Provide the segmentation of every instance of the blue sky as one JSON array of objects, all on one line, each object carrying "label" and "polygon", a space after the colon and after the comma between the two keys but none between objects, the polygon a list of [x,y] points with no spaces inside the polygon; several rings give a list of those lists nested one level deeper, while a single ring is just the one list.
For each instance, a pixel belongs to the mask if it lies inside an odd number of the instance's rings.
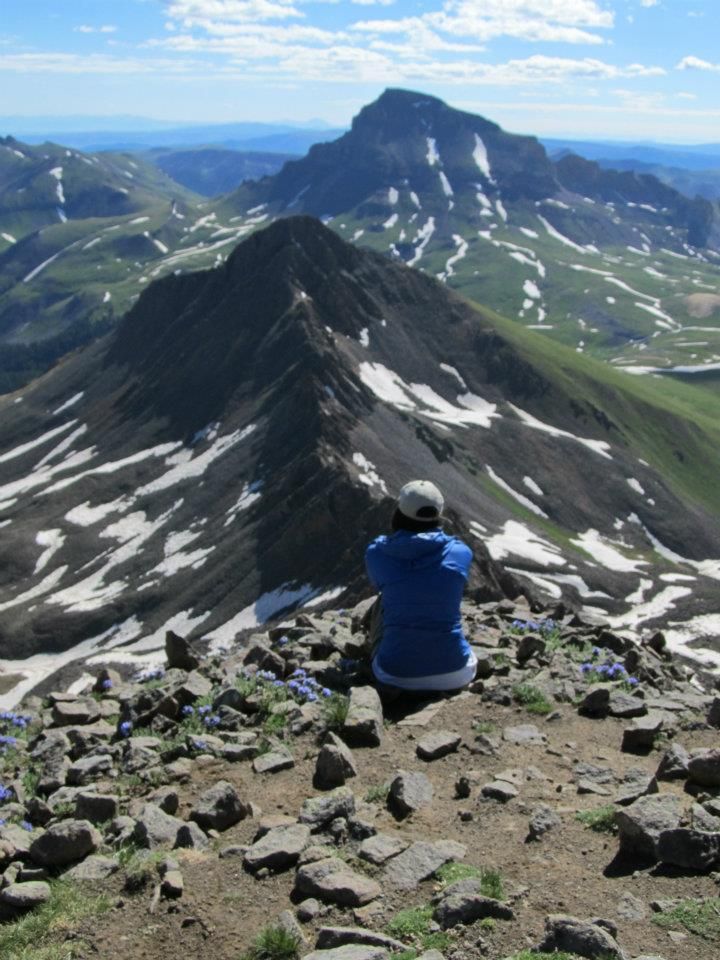
[{"label": "blue sky", "polygon": [[509,130],[542,135],[694,143],[720,142],[720,0],[2,0],[0,15],[0,116],[135,115],[176,122],[288,121],[318,118],[341,126],[390,85],[438,95],[451,105],[487,116]]}]

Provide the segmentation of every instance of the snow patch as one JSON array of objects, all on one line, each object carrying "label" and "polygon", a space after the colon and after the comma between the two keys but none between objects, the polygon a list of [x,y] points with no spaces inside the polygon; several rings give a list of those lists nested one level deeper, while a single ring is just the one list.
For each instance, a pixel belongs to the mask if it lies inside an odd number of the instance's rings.
[{"label": "snow patch", "polygon": [[492,558],[500,561],[510,556],[527,560],[543,566],[565,566],[567,562],[562,556],[558,547],[541,537],[525,525],[515,520],[508,520],[500,531],[485,541]]},{"label": "snow patch", "polygon": [[639,568],[647,566],[647,561],[627,557],[617,549],[595,529],[589,529],[570,541],[585,551],[600,564],[610,570],[621,572],[637,572]]},{"label": "snow patch", "polygon": [[437,150],[436,139],[427,137],[426,139],[427,149],[426,158],[429,165],[432,166],[440,162],[440,156]]},{"label": "snow patch", "polygon": [[236,502],[227,512],[227,517],[223,526],[227,526],[234,521],[239,513],[249,508],[255,502],[260,499],[261,495],[260,491],[262,487],[262,481],[256,481],[249,483],[245,483],[239,498]]},{"label": "snow patch", "polygon": [[34,576],[45,568],[54,554],[60,550],[66,538],[60,529],[51,529],[44,531],[39,531],[35,538],[35,542],[40,546],[45,548],[38,559],[33,572]]},{"label": "snow patch", "polygon": [[379,475],[374,464],[370,461],[360,452],[354,452],[352,458],[353,462],[361,471],[358,478],[362,483],[370,487],[376,486],[385,495],[389,494],[384,480]]},{"label": "snow patch", "polygon": [[610,444],[604,441],[594,440],[587,438],[581,438],[571,433],[552,426],[541,421],[510,403],[509,407],[514,411],[521,421],[531,428],[546,432],[552,436],[571,439],[586,446],[590,449],[602,456],[608,459],[612,459],[609,452],[610,448]]},{"label": "snow patch", "polygon": [[475,144],[472,156],[478,168],[485,178],[492,183],[494,182],[491,171],[487,150],[480,136],[476,132],[475,136]]},{"label": "snow patch", "polygon": [[523,506],[532,512],[547,519],[547,514],[543,511],[532,501],[514,489],[509,484],[496,474],[490,466],[486,465],[487,473],[494,482]]}]

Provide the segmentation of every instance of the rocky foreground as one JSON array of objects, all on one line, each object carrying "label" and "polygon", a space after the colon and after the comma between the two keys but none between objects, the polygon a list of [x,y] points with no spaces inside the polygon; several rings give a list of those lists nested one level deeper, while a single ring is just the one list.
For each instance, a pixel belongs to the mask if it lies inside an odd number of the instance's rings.
[{"label": "rocky foreground", "polygon": [[343,960],[577,957],[711,960],[720,944],[720,700],[710,683],[670,656],[659,633],[636,645],[630,639],[557,610],[548,618],[506,601],[464,607],[465,626],[479,658],[478,677],[468,692],[431,701],[380,701],[365,667],[367,602],[350,612],[308,613],[249,638],[224,658],[208,658],[172,633],[167,637],[167,666],[132,678],[105,669],[85,694],[54,692],[0,718],[0,956],[32,960],[74,957],[156,958],[180,951],[227,960]]}]

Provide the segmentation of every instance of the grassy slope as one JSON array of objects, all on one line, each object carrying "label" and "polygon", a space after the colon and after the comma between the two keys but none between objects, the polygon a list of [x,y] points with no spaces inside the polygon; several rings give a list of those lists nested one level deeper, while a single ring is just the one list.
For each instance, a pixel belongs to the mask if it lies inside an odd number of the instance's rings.
[{"label": "grassy slope", "polygon": [[569,349],[475,304],[484,317],[519,353],[569,396],[605,411],[636,455],[648,461],[680,495],[720,515],[720,486],[716,483],[720,464],[720,394],[675,378],[661,377],[633,376]]}]

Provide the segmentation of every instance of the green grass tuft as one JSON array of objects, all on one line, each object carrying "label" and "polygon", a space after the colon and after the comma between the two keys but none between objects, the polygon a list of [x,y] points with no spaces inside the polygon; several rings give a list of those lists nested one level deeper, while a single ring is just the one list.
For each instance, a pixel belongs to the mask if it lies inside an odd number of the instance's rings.
[{"label": "green grass tuft", "polygon": [[684,900],[671,910],[654,916],[652,921],[663,927],[673,927],[682,926],[690,932],[708,941],[720,943],[720,897],[714,897],[701,900],[690,899]]},{"label": "green grass tuft", "polygon": [[330,696],[322,700],[321,705],[321,714],[323,723],[326,729],[338,732],[343,728],[346,720],[349,707],[349,697],[343,694],[334,691]]},{"label": "green grass tuft", "polygon": [[110,909],[110,900],[104,896],[89,896],[85,890],[68,882],[54,880],[51,884],[51,896],[50,900],[14,922],[0,925],[0,956],[5,960],[69,960],[79,955],[83,945],[81,941],[69,942],[69,935],[79,923],[87,917],[98,915]]},{"label": "green grass tuft", "polygon": [[475,721],[472,725],[473,732],[477,735],[482,734],[488,734],[497,730],[497,724],[492,721]]},{"label": "green grass tuft", "polygon": [[370,803],[386,803],[389,793],[390,785],[387,783],[370,787],[367,791],[364,798],[365,802]]},{"label": "green grass tuft", "polygon": [[[446,950],[451,940],[445,932],[433,932],[430,928],[433,921],[433,907],[426,905],[400,911],[390,922],[386,929],[389,934],[401,940],[413,940],[422,951],[435,949],[441,951]],[[408,951],[411,960],[413,956],[412,952]]]},{"label": "green grass tuft", "polygon": [[240,956],[238,960],[295,960],[299,955],[300,940],[297,936],[279,925],[271,925],[262,930],[255,939],[252,945]]},{"label": "green grass tuft", "polygon": [[512,691],[516,700],[527,708],[528,712],[543,715],[549,714],[554,708],[552,704],[541,690],[528,683],[522,683],[513,686]]},{"label": "green grass tuft", "polygon": [[615,821],[616,807],[612,804],[607,804],[602,806],[585,811],[578,811],[575,816],[576,820],[595,832],[615,833],[617,829]]},{"label": "green grass tuft", "polygon": [[505,899],[505,894],[501,874],[497,870],[490,868],[478,868],[469,864],[450,862],[439,868],[435,874],[444,888],[459,881],[470,878],[479,880],[481,895],[501,901]]}]

